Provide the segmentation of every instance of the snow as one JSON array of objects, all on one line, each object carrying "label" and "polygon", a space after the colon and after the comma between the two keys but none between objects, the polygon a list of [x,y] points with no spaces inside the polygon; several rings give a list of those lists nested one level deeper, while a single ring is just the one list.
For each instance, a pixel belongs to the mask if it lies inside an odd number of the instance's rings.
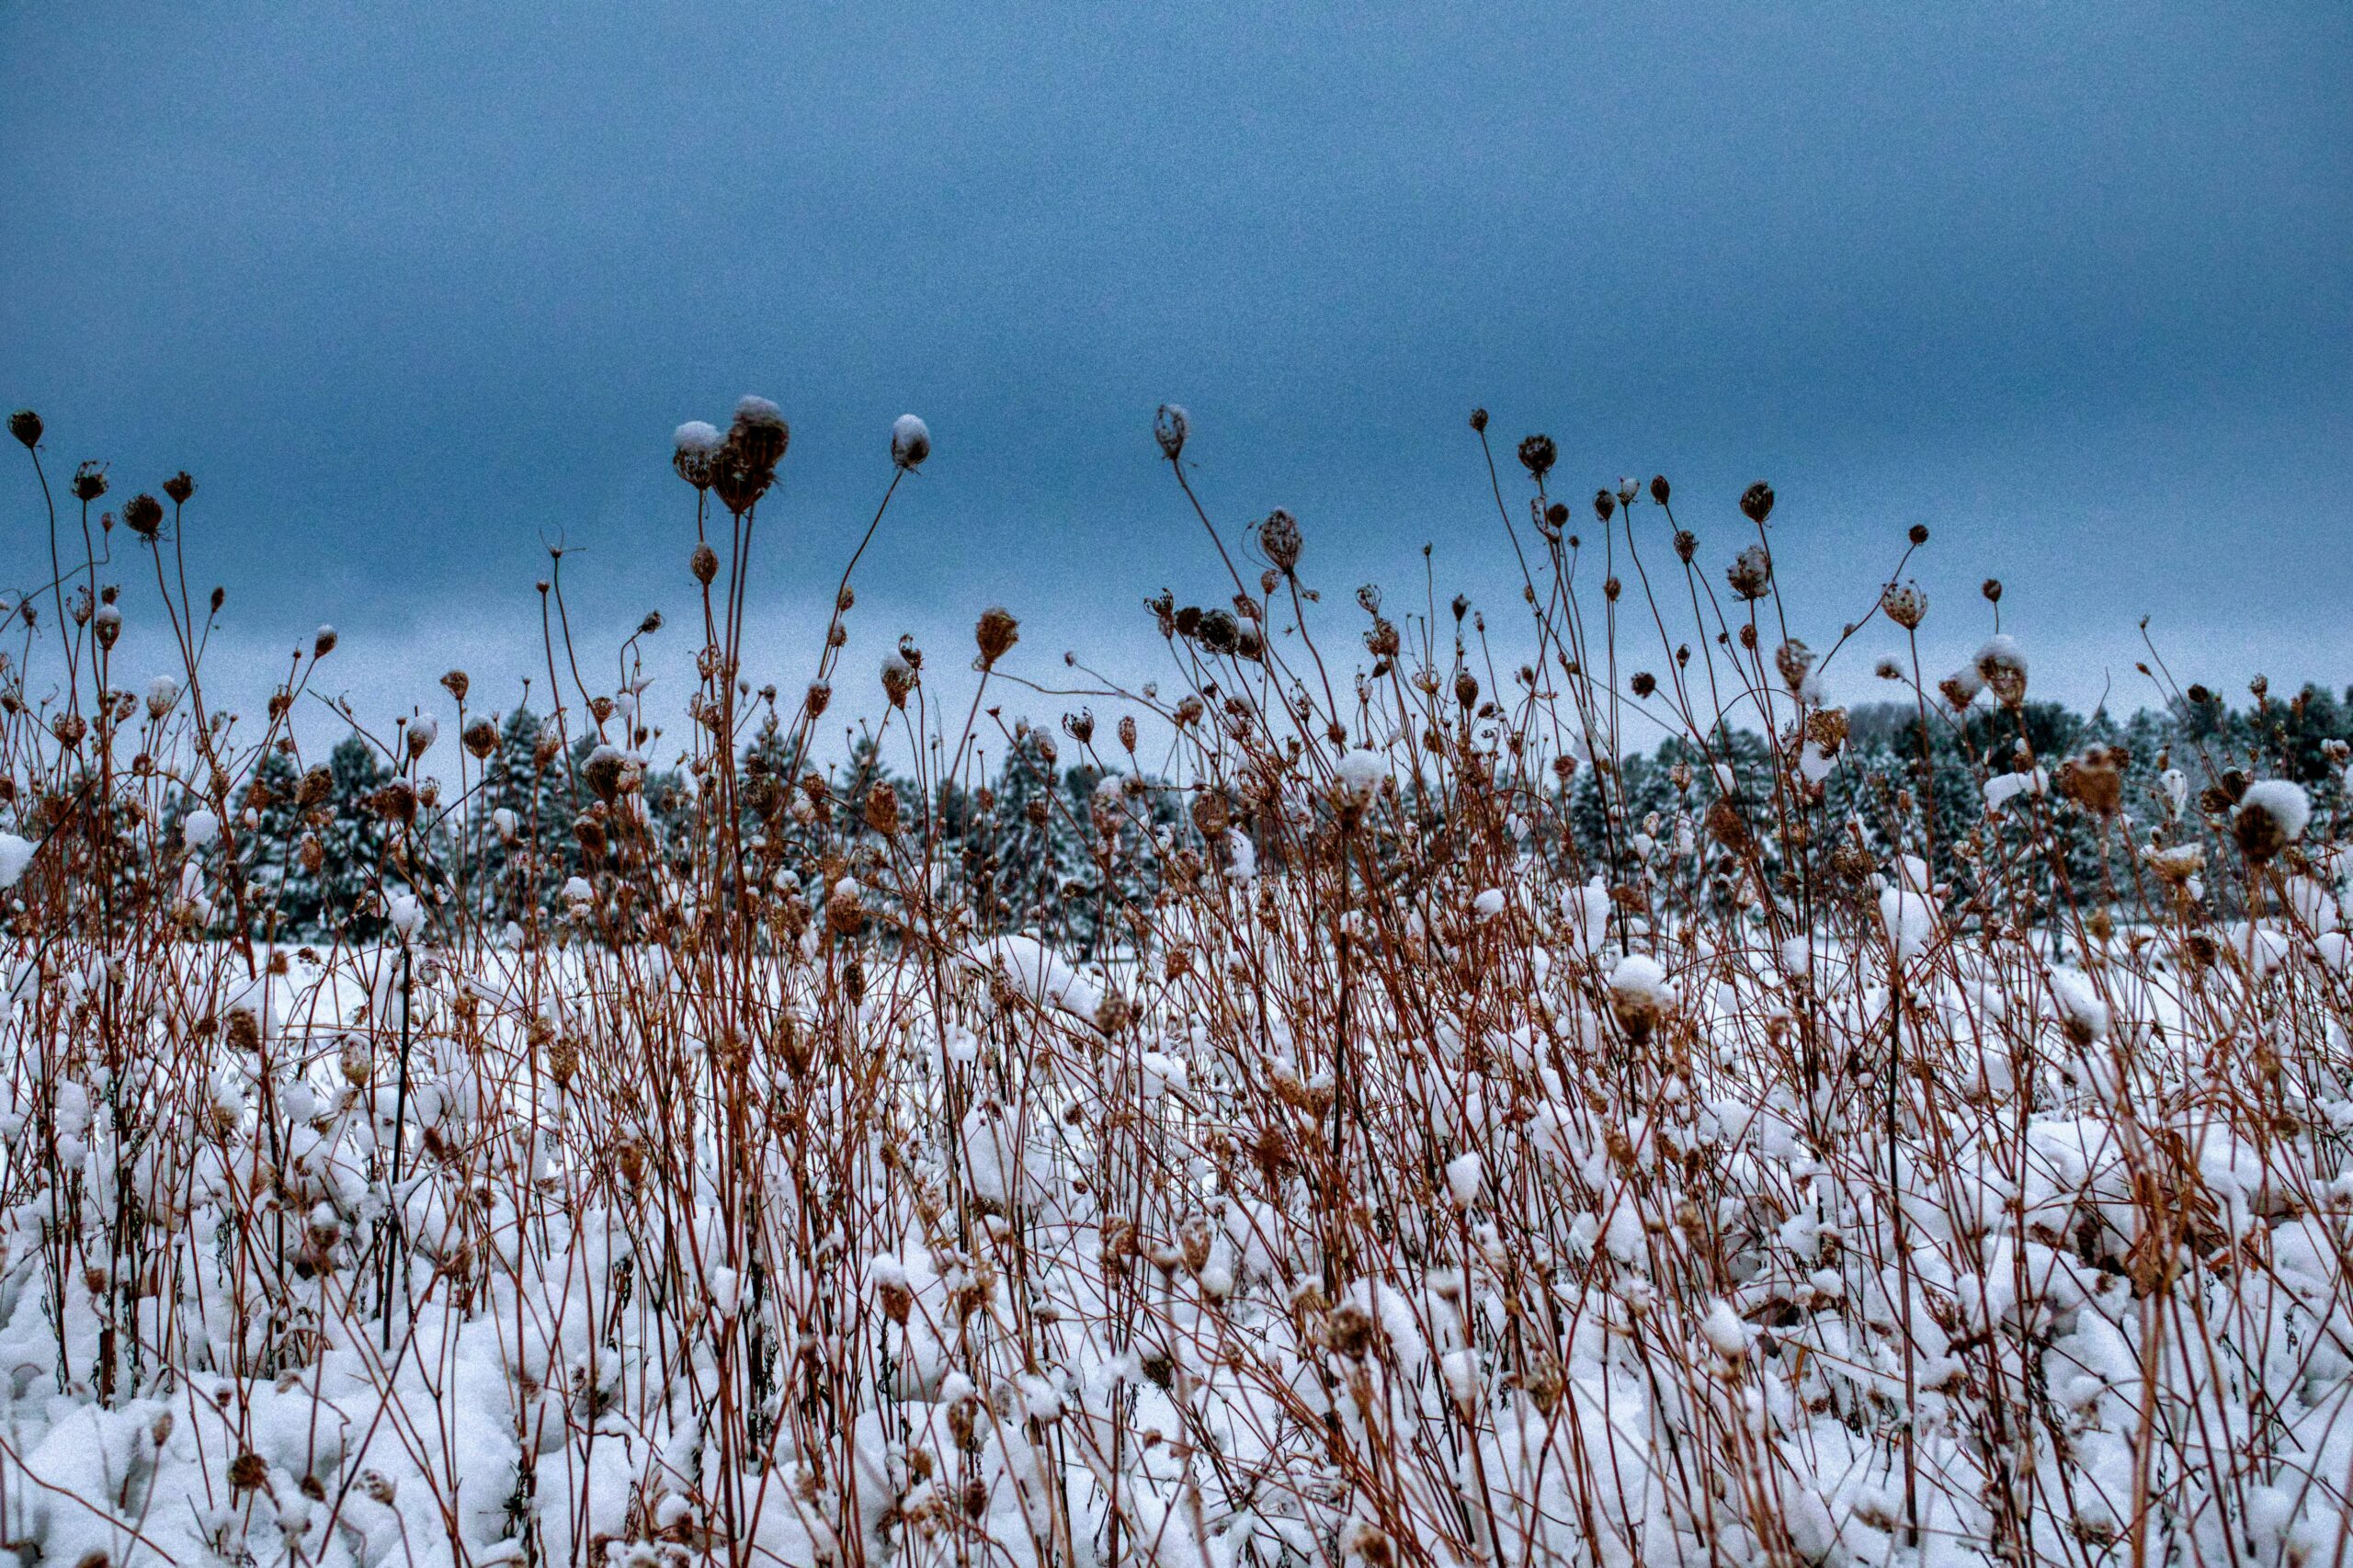
[{"label": "snow", "polygon": [[210,810],[200,808],[190,812],[182,821],[180,827],[182,840],[189,849],[203,849],[217,841],[221,833],[221,822],[217,814]]},{"label": "snow", "polygon": [[38,850],[35,844],[13,833],[0,832],[0,889],[12,888],[19,881]]}]

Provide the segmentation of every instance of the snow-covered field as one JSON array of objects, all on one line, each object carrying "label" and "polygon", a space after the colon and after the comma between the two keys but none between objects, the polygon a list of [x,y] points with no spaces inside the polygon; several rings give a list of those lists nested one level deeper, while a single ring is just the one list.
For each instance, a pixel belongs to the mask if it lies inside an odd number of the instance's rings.
[{"label": "snow-covered field", "polygon": [[[2290,780],[2285,756],[2183,749],[2140,791],[2106,751],[2038,758],[2026,740],[2027,654],[2006,637],[1943,683],[1896,665],[1927,724],[1971,720],[1984,816],[1961,843],[1936,843],[1901,761],[1866,778],[1802,644],[1779,633],[1763,485],[1743,497],[1729,573],[1702,574],[1649,516],[1647,606],[1602,590],[1546,506],[1551,449],[1521,449],[1531,486],[1529,665],[1503,691],[1463,609],[1336,632],[1297,596],[1301,525],[1270,517],[1230,609],[1163,605],[1170,688],[1119,697],[1172,741],[1147,767],[1127,725],[1062,727],[1103,783],[1051,798],[1091,855],[1092,960],[1002,892],[1006,866],[949,846],[971,740],[998,711],[927,706],[920,657],[882,657],[877,734],[915,773],[847,799],[835,778],[750,761],[751,699],[716,549],[679,538],[711,606],[705,685],[657,747],[631,689],[588,695],[526,762],[579,813],[563,838],[493,799],[459,680],[454,722],[385,727],[387,782],[358,806],[260,762],[287,732],[213,722],[194,667],[137,697],[113,689],[101,601],[6,666],[6,1004],[0,1040],[0,1541],[33,1564],[641,1562],[1182,1564],[2325,1563],[2342,1558],[2353,1475],[2353,1106],[2341,776]],[[732,429],[680,432],[701,538],[756,506],[785,443],[751,403]],[[369,900],[303,933],[275,928],[292,867],[335,835],[371,854]],[[1631,811],[1622,713],[1694,717],[1662,807]],[[1022,701],[1013,617],[992,609],[975,630],[984,696]],[[1588,676],[1637,608],[1670,642],[1619,687]],[[1591,526],[1630,553],[1636,485]],[[676,765],[688,804],[658,815],[646,779]],[[1893,585],[1875,612],[1908,632],[1927,606]],[[902,421],[893,460],[920,463],[929,437]]]}]

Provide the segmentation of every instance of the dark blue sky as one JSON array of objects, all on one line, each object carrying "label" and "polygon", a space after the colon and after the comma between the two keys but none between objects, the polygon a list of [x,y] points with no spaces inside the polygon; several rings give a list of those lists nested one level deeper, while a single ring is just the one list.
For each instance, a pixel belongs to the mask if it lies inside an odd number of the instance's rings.
[{"label": "dark blue sky", "polygon": [[[907,628],[965,656],[972,613],[996,599],[1023,615],[1038,668],[1069,644],[1142,668],[1144,594],[1212,595],[1218,570],[1150,444],[1154,403],[1191,407],[1202,491],[1228,525],[1288,505],[1336,616],[1359,579],[1418,580],[1422,541],[1437,540],[1438,582],[1506,609],[1516,595],[1465,412],[1485,403],[1501,436],[1552,431],[1566,491],[1664,469],[1711,560],[1737,548],[1733,498],[1752,477],[1777,484],[1777,561],[1818,644],[1867,603],[1905,524],[1930,523],[1931,642],[1958,651],[1984,633],[1978,579],[1998,573],[2046,692],[2136,704],[2133,622],[2149,612],[2184,677],[2352,680],[2353,10],[2344,6],[1345,6],[1313,13],[1231,6],[41,6],[0,5],[0,401],[42,411],[55,463],[104,455],[127,488],[188,465],[201,483],[190,545],[233,594],[233,660],[282,648],[321,619],[345,629],[344,685],[381,707],[452,661],[487,679],[535,654],[542,539],[564,537],[579,609],[601,635],[655,605],[683,610],[690,496],[665,468],[667,432],[756,390],[780,401],[796,429],[763,579],[775,679],[805,679],[803,606],[824,594],[884,482],[891,417],[921,412],[938,453],[887,524],[853,624],[873,653]],[[0,483],[0,573],[35,574],[28,476]]]}]

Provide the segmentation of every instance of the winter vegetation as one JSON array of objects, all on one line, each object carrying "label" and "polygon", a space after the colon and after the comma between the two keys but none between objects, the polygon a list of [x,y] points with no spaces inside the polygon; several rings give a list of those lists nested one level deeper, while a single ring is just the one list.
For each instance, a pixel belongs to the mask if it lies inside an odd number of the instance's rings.
[{"label": "winter vegetation", "polygon": [[[1495,607],[1319,593],[1301,518],[1220,523],[1197,491],[1183,410],[1158,412],[1172,525],[1207,531],[1204,580],[1136,618],[1166,649],[1159,683],[1050,690],[1005,608],[979,609],[971,653],[877,642],[852,656],[856,569],[932,437],[912,415],[891,429],[881,507],[842,529],[836,609],[788,671],[748,667],[744,585],[790,431],[775,404],[746,398],[729,424],[681,426],[674,559],[695,586],[694,624],[575,643],[554,559],[538,703],[487,704],[460,670],[386,722],[313,698],[327,628],[245,718],[205,686],[204,506],[187,473],[123,500],[98,462],[61,472],[30,411],[8,421],[29,461],[0,506],[47,533],[51,578],[8,597],[0,682],[0,1540],[24,1567],[551,1563],[1256,1565],[2336,1564],[2353,1538],[2353,994],[2347,960],[2349,692],[2223,698],[2144,665],[2162,704],[2122,719],[2041,703],[1988,581],[1965,668],[1923,668],[1910,531],[1877,598],[1826,627],[1774,575],[1771,488],[1677,506],[1665,477],[1562,500],[1549,437],[1495,460],[1483,410],[1465,446],[1524,571]],[[692,639],[700,687],[657,712],[639,655],[653,636]],[[1882,703],[1833,706],[1825,673],[1884,646]],[[131,619],[177,650],[167,672],[118,667]],[[847,756],[819,740],[856,710]]]}]

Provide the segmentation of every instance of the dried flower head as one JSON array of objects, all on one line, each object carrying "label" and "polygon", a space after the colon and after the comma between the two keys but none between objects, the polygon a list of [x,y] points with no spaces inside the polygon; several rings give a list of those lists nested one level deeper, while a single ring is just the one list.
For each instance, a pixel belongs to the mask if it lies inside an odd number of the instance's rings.
[{"label": "dried flower head", "polygon": [[911,413],[898,416],[892,428],[891,451],[893,463],[902,470],[912,470],[920,466],[931,453],[931,440],[926,422]]},{"label": "dried flower head", "polygon": [[1275,567],[1286,574],[1293,571],[1301,555],[1302,541],[1298,523],[1292,514],[1282,508],[1276,508],[1258,526],[1258,536],[1261,548]]},{"label": "dried flower head", "polygon": [[176,505],[184,505],[193,495],[195,485],[191,476],[183,469],[176,472],[164,483],[163,486],[165,495]]},{"label": "dried flower head", "polygon": [[772,472],[788,450],[790,430],[777,403],[765,398],[748,394],[738,401],[724,446],[753,470]]},{"label": "dried flower head", "polygon": [[2022,650],[2013,638],[1996,634],[1981,646],[1974,662],[1977,674],[2000,704],[2015,709],[2022,705],[2027,685],[2027,663]]},{"label": "dried flower head", "polygon": [[2234,838],[2246,860],[2256,865],[2269,862],[2302,837],[2311,817],[2310,799],[2302,787],[2285,779],[2269,779],[2248,786],[2234,809],[2232,824]]},{"label": "dried flower head", "polygon": [[1740,509],[1751,521],[1761,526],[1769,517],[1775,504],[1775,494],[1770,485],[1762,480],[1749,485],[1740,497]]},{"label": "dried flower head", "polygon": [[1551,437],[1539,433],[1525,437],[1518,448],[1518,459],[1540,487],[1557,460],[1557,447]]},{"label": "dried flower head", "polygon": [[71,490],[75,498],[85,504],[97,500],[105,494],[108,488],[105,464],[95,460],[88,460],[78,465],[71,484]]},{"label": "dried flower head", "polygon": [[1596,517],[1606,525],[1613,517],[1617,505],[1617,499],[1607,487],[1597,490],[1593,501],[1593,507]]},{"label": "dried flower head", "polygon": [[1189,432],[1188,415],[1182,406],[1172,403],[1162,403],[1156,412],[1154,421],[1154,437],[1165,457],[1173,462],[1178,459],[1186,444]]},{"label": "dried flower head", "polygon": [[1763,599],[1770,589],[1772,572],[1769,555],[1761,544],[1751,544],[1740,552],[1727,571],[1727,582],[1736,597],[1745,601]]},{"label": "dried flower head", "polygon": [[1474,432],[1484,433],[1489,422],[1488,411],[1482,406],[1473,409],[1470,416],[1470,425]]},{"label": "dried flower head", "polygon": [[1900,585],[1891,582],[1883,589],[1881,603],[1882,609],[1894,623],[1908,631],[1916,630],[1924,619],[1927,603],[1927,597],[1915,583],[1907,582]]},{"label": "dried flower head", "polygon": [[1018,621],[1002,606],[992,606],[983,612],[976,624],[975,634],[982,667],[985,670],[992,667],[1018,640]]},{"label": "dried flower head", "polygon": [[9,433],[29,450],[35,448],[41,438],[44,427],[40,417],[30,408],[20,408],[10,415],[7,423]]},{"label": "dried flower head", "polygon": [[707,490],[712,482],[714,463],[723,441],[721,432],[713,426],[705,421],[690,421],[678,426],[674,435],[674,470],[698,491]]},{"label": "dried flower head", "polygon": [[1649,486],[1651,497],[1654,503],[1664,507],[1668,504],[1670,494],[1669,481],[1662,474],[1653,476]]},{"label": "dried flower head", "polygon": [[141,493],[126,503],[122,510],[122,522],[142,538],[151,540],[159,532],[163,518],[162,506],[152,494]]}]

